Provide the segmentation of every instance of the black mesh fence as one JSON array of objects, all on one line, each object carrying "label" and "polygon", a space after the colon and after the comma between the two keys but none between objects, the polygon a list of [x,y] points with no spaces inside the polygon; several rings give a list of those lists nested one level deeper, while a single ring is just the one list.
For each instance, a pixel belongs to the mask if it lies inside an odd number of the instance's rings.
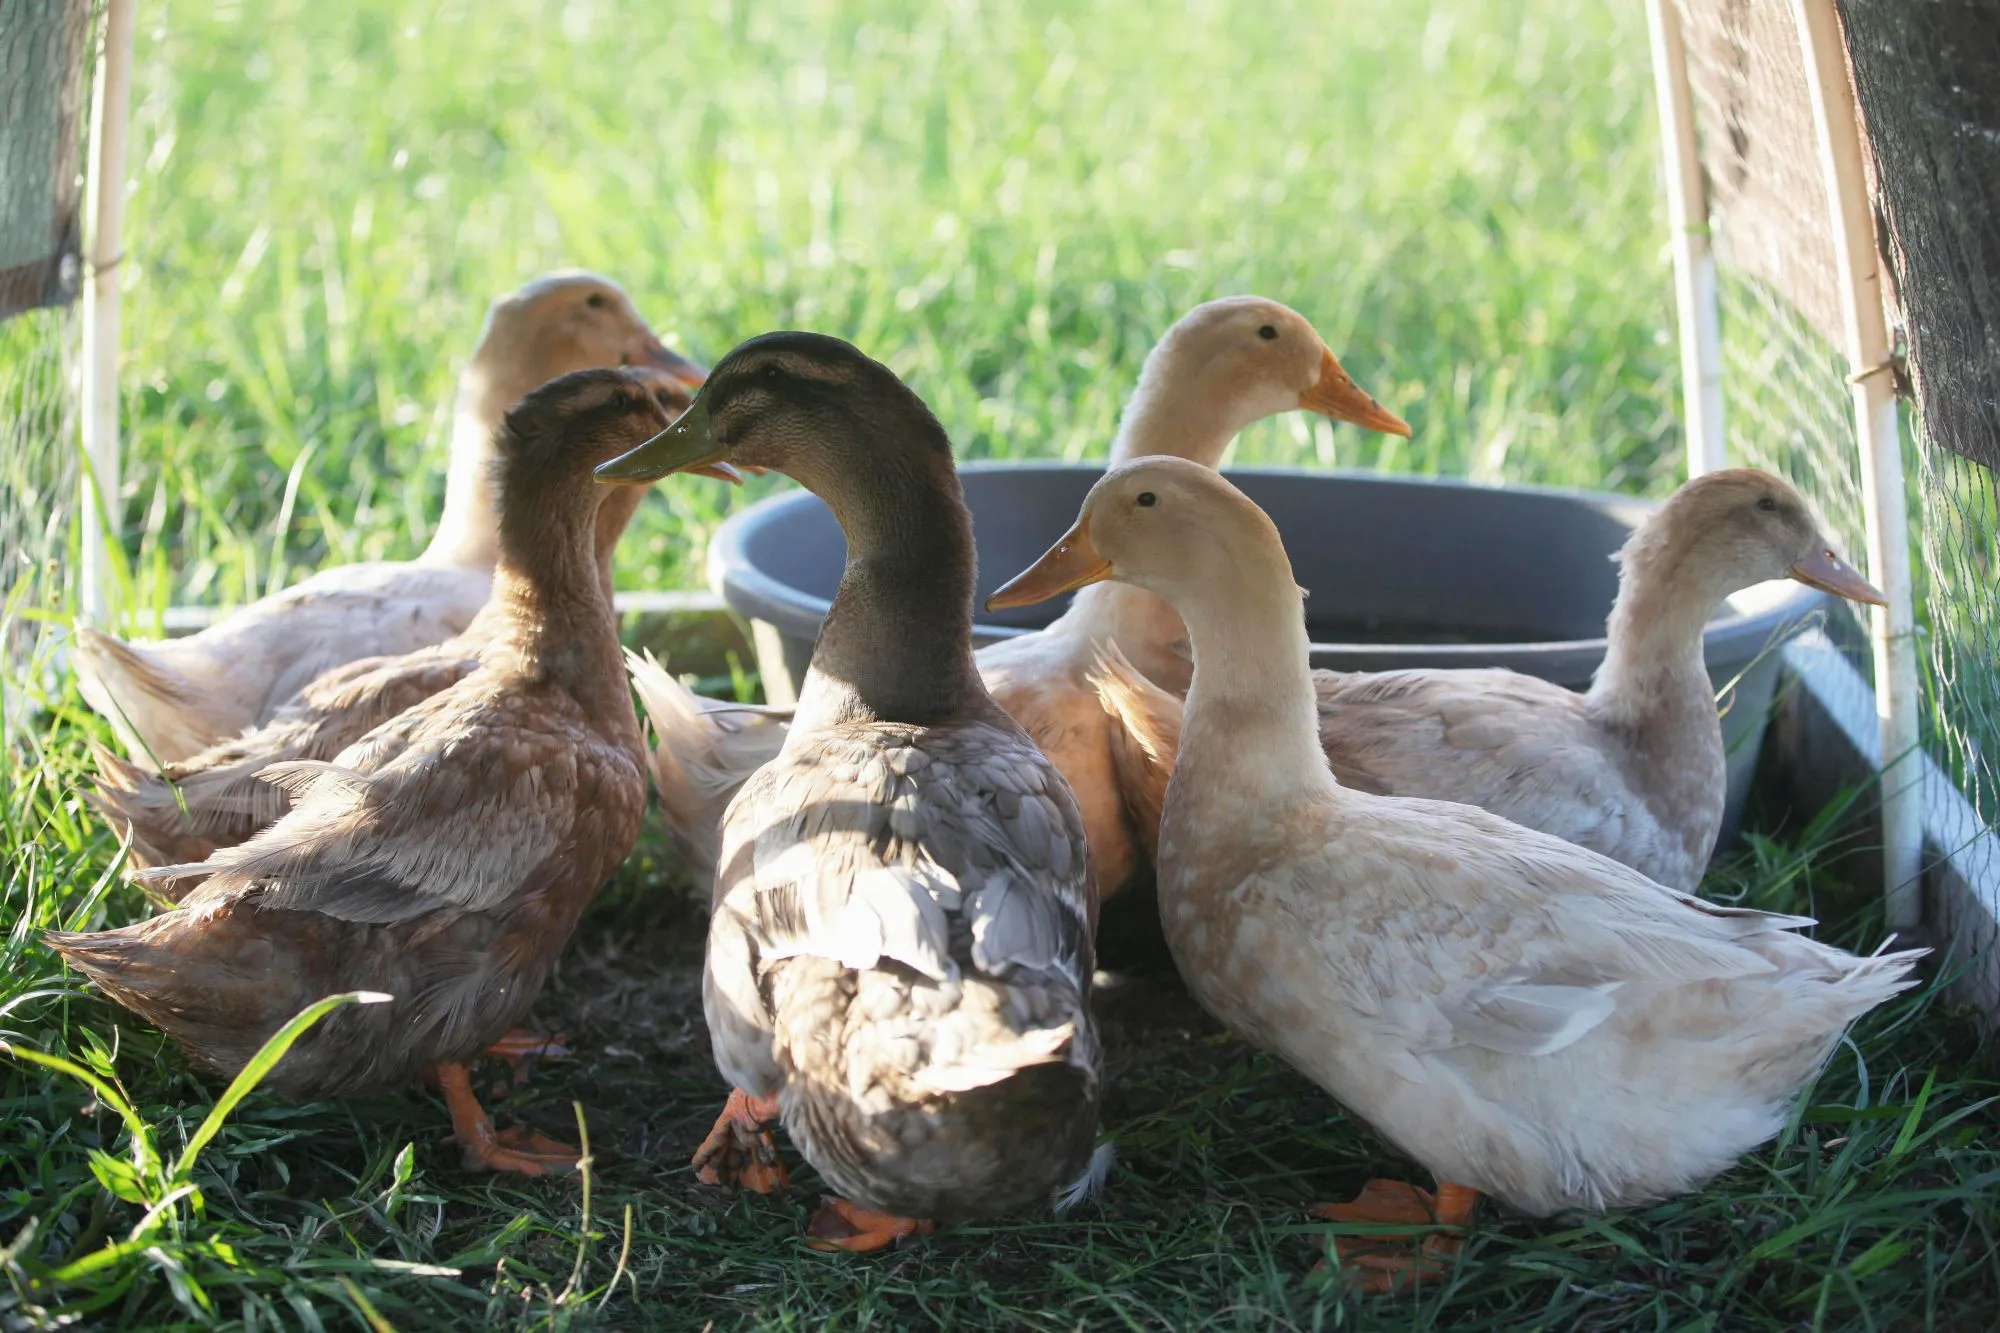
[{"label": "black mesh fence", "polygon": [[81,223],[91,49],[97,7],[91,0],[0,0],[0,731],[8,743],[31,741],[35,732],[24,724],[55,677],[56,630],[67,616],[77,552],[78,442],[76,359],[80,320],[75,300],[82,286]]},{"label": "black mesh fence", "polygon": [[79,147],[86,119],[86,48],[91,30],[93,0],[0,0],[0,319],[37,307],[65,304],[74,299],[81,284],[81,180]]},{"label": "black mesh fence", "polygon": [[[2000,819],[2000,515],[1993,467],[2000,462],[2000,0],[1839,0],[1883,246],[1894,282],[1890,315],[1908,359],[1904,441],[1924,703],[1922,734],[1939,802],[1970,802],[1976,846],[1943,849],[1975,858],[1996,855],[1992,831]],[[1779,470],[1807,493],[1852,552],[1864,549],[1859,461],[1840,326],[1838,278],[1797,20],[1790,0],[1676,0],[1685,35],[1720,281],[1727,430],[1731,459]],[[1868,654],[1850,650],[1848,659],[1866,676]],[[1861,640],[1852,632],[1834,636],[1853,650]]]},{"label": "black mesh fence", "polygon": [[1975,860],[1996,856],[1990,831],[2000,820],[2000,576],[1995,553],[2000,534],[1994,468],[2000,467],[2000,4],[1993,0],[1841,0],[1852,76],[1864,127],[1880,237],[1895,280],[1895,302],[1917,414],[1905,451],[1913,489],[1919,650],[1926,685],[1925,746],[1938,763],[1933,803],[1969,799],[1987,835],[1975,846],[1948,849]]}]

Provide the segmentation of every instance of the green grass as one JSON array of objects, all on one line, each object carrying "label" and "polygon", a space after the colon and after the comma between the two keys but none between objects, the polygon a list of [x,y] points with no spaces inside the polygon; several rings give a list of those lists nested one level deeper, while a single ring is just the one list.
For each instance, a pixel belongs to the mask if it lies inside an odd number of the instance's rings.
[{"label": "green grass", "polygon": [[[773,326],[838,332],[897,367],[938,411],[965,456],[1101,457],[1145,350],[1180,310],[1210,296],[1249,289],[1285,299],[1313,319],[1356,377],[1417,427],[1408,444],[1294,418],[1251,431],[1240,456],[1661,490],[1677,464],[1670,280],[1658,210],[1645,30],[1640,6],[1578,0],[1422,9],[1383,1],[1149,4],[728,3],[700,6],[225,3],[149,7],[139,42],[127,380],[134,427],[124,509],[145,603],[242,600],[332,560],[415,551],[437,509],[450,387],[491,296],[562,262],[599,268],[622,280],[661,330],[708,359]],[[726,499],[714,486],[663,487],[620,552],[626,586],[699,583],[701,543]]]},{"label": "green grass", "polygon": [[[607,270],[676,342],[711,360],[740,338],[782,324],[842,333],[899,368],[937,409],[965,456],[1099,456],[1149,342],[1187,304],[1232,290],[1277,295],[1313,318],[1359,380],[1417,427],[1409,443],[1291,418],[1249,432],[1238,456],[1662,491],[1675,473],[1674,362],[1642,11],[1629,3],[1149,5],[712,4],[705,6],[330,4],[142,6],[128,273],[128,472],[121,502],[138,603],[244,600],[332,561],[416,551],[437,508],[449,390],[489,296],[559,262]],[[696,1185],[685,1162],[720,1100],[697,998],[701,916],[671,855],[651,833],[582,928],[536,1014],[577,1048],[496,1106],[555,1135],[587,1125],[596,1160],[587,1184],[484,1179],[460,1171],[442,1108],[428,1093],[298,1106],[250,1095],[201,1143],[222,1090],[65,974],[35,933],[133,919],[145,907],[115,873],[116,846],[77,801],[98,725],[48,656],[11,669],[0,795],[0,1042],[69,1059],[87,1078],[0,1055],[0,1325],[223,1328],[901,1327],[931,1321],[1027,1328],[1990,1328],[2000,1317],[2000,1120],[1970,1026],[1927,987],[1868,1018],[1805,1097],[1786,1136],[1698,1194],[1630,1214],[1532,1223],[1488,1211],[1449,1285],[1414,1298],[1355,1301],[1313,1268],[1329,1231],[1303,1211],[1380,1171],[1416,1176],[1297,1074],[1221,1035],[1148,951],[1132,945],[1103,1002],[1119,1163],[1106,1198],[1062,1222],[1034,1217],[954,1230],[912,1251],[857,1260],[809,1254],[798,1240],[818,1182],[798,1163],[788,1195],[738,1199]],[[1880,925],[1842,886],[1830,819],[1758,845],[1711,881],[1710,893],[1823,914],[1829,939],[1872,947]],[[692,483],[659,487],[620,554],[624,586],[686,586],[728,492]],[[9,454],[7,528],[62,568],[61,461],[45,440],[36,456]],[[57,379],[41,316],[0,332],[0,387]],[[13,579],[0,629],[66,611],[55,576]],[[1145,913],[1108,917],[1108,954]]]}]

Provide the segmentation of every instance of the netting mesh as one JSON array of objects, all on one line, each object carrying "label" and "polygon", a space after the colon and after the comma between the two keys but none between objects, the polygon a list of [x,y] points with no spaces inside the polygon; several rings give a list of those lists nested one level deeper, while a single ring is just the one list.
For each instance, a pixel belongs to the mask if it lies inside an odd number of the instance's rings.
[{"label": "netting mesh", "polygon": [[76,349],[79,317],[73,302],[81,286],[80,219],[94,0],[0,0],[0,195],[0,746],[11,746],[34,737],[26,722],[53,681],[58,626],[66,619],[75,551],[78,484]]},{"label": "netting mesh", "polygon": [[[1987,833],[1970,846],[1951,849],[1979,875],[2000,871],[2000,844],[1990,833],[2000,819],[2000,588],[1995,553],[2000,533],[1993,468],[2000,467],[2000,8],[1990,0],[1841,0],[1858,105],[1865,123],[1881,227],[1894,276],[1920,426],[1908,453],[1918,510],[1916,590],[1926,691],[1925,746],[1940,766],[1931,783],[1964,793]],[[1934,804],[1953,800],[1952,790],[1929,792]]]},{"label": "netting mesh", "polygon": [[[1996,544],[2000,544],[2000,492],[1991,469],[1939,448],[1921,444],[1905,451],[1915,456],[1913,475],[1922,516],[1916,586],[1921,665],[1926,683],[1925,744],[1941,770],[1932,780],[1965,794],[1988,834],[1976,846],[1949,849],[1983,870],[2000,869],[2000,841],[1990,835],[2000,820],[2000,560],[1996,560]],[[1950,799],[1950,791],[1936,791],[1933,799]]]},{"label": "netting mesh", "polygon": [[80,284],[80,181],[78,149],[84,117],[84,74],[93,0],[0,0],[0,119],[0,318],[28,309],[72,301]]},{"label": "netting mesh", "polygon": [[[1904,411],[1920,664],[1925,686],[1922,733],[1939,799],[1971,801],[1982,846],[1936,849],[1983,859],[1997,855],[1990,832],[2000,818],[2000,597],[1997,592],[1995,475],[1974,458],[2000,462],[2000,18],[1990,0],[1841,0],[1873,186],[1897,283],[1892,317],[1906,341],[1920,411]],[[1850,552],[1865,550],[1860,466],[1841,333],[1838,275],[1799,31],[1787,0],[1679,0],[1720,279],[1728,443],[1732,459],[1781,472],[1806,493]],[[1833,636],[1864,676],[1872,667],[1852,611],[1837,617]]]},{"label": "netting mesh", "polygon": [[1993,468],[2000,467],[2000,8],[1990,0],[1841,0],[1856,93],[1872,151],[1875,189],[1898,286],[1914,386],[1929,441]]},{"label": "netting mesh", "polygon": [[74,306],[34,311],[0,324],[0,739],[10,746],[31,734],[24,724],[49,684],[52,652],[58,639],[55,628],[65,618],[79,487],[74,359],[78,319]]}]

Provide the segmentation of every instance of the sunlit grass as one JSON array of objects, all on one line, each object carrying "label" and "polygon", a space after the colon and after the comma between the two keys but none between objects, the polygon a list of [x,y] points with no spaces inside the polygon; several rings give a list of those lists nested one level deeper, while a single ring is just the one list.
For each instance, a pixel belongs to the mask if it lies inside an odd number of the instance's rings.
[{"label": "sunlit grass", "polygon": [[[846,335],[911,378],[969,456],[1098,457],[1150,341],[1186,305],[1233,290],[1279,296],[1312,317],[1358,378],[1417,427],[1408,443],[1292,418],[1250,431],[1239,457],[1661,491],[1676,470],[1670,289],[1658,220],[1643,12],[1630,2],[1038,4],[772,3],[202,4],[142,5],[128,296],[126,537],[138,606],[247,600],[327,562],[415,552],[437,511],[450,388],[490,296],[559,263],[616,275],[668,337],[705,359],[775,325]],[[89,1079],[0,1055],[0,1328],[579,1328],[1002,1326],[1024,1328],[1986,1328],[2000,1321],[2000,1131],[1969,1025],[1926,988],[1871,1016],[1804,1099],[1785,1138],[1699,1194],[1626,1215],[1532,1223],[1488,1213],[1449,1285],[1414,1298],[1355,1303],[1314,1267],[1328,1230],[1303,1211],[1401,1163],[1297,1075],[1219,1034],[1156,961],[1133,960],[1103,997],[1119,1163],[1106,1198],[1075,1216],[960,1228],[912,1251],[856,1261],[807,1253],[797,1239],[818,1184],[804,1168],[787,1195],[733,1199],[695,1184],[685,1162],[720,1100],[699,1005],[700,913],[663,841],[650,833],[583,927],[536,1013],[578,1050],[495,1107],[552,1135],[590,1129],[591,1191],[465,1174],[429,1094],[289,1105],[256,1095],[214,1118],[221,1089],[65,973],[37,932],[124,922],[146,910],[77,794],[100,732],[48,649],[5,683],[12,742],[0,767],[0,1042],[73,1061]],[[1829,939],[1871,947],[1881,928],[1841,885],[1830,820],[1752,846],[1707,888],[1726,899],[1823,913]],[[754,497],[695,482],[657,487],[619,558],[624,587],[689,586],[720,507]],[[9,523],[50,571],[5,616],[55,614],[71,544],[60,459],[9,455]],[[6,372],[59,376],[20,321],[0,333]]]},{"label": "sunlit grass", "polygon": [[[1411,443],[1300,420],[1269,422],[1243,440],[1241,457],[1660,489],[1675,466],[1669,282],[1657,213],[1644,25],[1638,7],[1554,0],[1514,7],[1335,4],[729,4],[667,8],[560,3],[314,5],[280,2],[153,9],[140,43],[129,368],[134,426],[125,510],[145,603],[244,600],[332,560],[414,551],[437,510],[449,389],[490,296],[562,262],[616,275],[666,333],[706,358],[773,326],[805,326],[849,337],[911,378],[969,456],[1101,456],[1144,351],[1181,309],[1214,295],[1252,289],[1293,303],[1315,321],[1358,378],[1417,427]],[[619,559],[625,587],[698,583],[701,541],[732,496],[683,484],[650,501]]]}]

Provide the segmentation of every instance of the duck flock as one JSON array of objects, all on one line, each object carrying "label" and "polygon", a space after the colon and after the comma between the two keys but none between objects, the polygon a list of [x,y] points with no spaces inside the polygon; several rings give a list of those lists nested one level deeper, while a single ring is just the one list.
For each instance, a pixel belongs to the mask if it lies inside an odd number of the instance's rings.
[{"label": "duck flock", "polygon": [[[1717,471],[1684,484],[1626,543],[1604,665],[1584,694],[1501,670],[1312,671],[1300,591],[1273,522],[1214,469],[1243,426],[1299,409],[1406,436],[1410,429],[1355,385],[1306,319],[1273,300],[1236,296],[1195,307],[1152,350],[1076,525],[987,604],[1016,607],[1081,590],[1048,628],[973,652],[973,534],[945,429],[895,373],[843,340],[811,332],[766,332],[704,368],[662,345],[614,282],[564,271],[495,302],[460,389],[443,517],[420,558],[331,568],[185,639],[138,644],[79,628],[73,654],[83,691],[125,750],[100,750],[93,804],[129,843],[128,867],[165,909],[117,928],[47,937],[72,966],[211,1070],[233,1075],[301,1009],[334,993],[378,993],[328,1014],[273,1069],[267,1087],[303,1099],[437,1081],[469,1168],[548,1174],[575,1168],[572,1148],[520,1128],[497,1130],[471,1089],[467,1061],[535,1048],[520,1025],[584,911],[639,837],[650,772],[666,827],[712,895],[703,1006],[728,1100],[692,1159],[703,1181],[767,1192],[788,1186],[773,1125],[837,1192],[807,1226],[815,1245],[869,1251],[963,1220],[1068,1203],[1105,1185],[1103,1050],[1091,1007],[1099,903],[1150,876],[1173,959],[1194,996],[1236,1035],[1287,1060],[1436,1179],[1435,1191],[1381,1179],[1319,1217],[1424,1228],[1422,1240],[1341,1240],[1341,1260],[1363,1286],[1383,1291],[1444,1272],[1482,1193],[1528,1215],[1633,1206],[1696,1188],[1772,1137],[1851,1021],[1910,985],[1919,950],[1857,956],[1807,938],[1809,919],[1717,905],[1694,896],[1723,817],[1724,755],[1701,629],[1727,595],[1785,576],[1863,602],[1881,598],[1832,548],[1792,487],[1761,470]],[[611,556],[647,485],[681,472],[740,482],[740,470],[779,471],[825,500],[845,532],[848,562],[793,709],[700,698],[650,658],[622,653],[611,597]]]}]

